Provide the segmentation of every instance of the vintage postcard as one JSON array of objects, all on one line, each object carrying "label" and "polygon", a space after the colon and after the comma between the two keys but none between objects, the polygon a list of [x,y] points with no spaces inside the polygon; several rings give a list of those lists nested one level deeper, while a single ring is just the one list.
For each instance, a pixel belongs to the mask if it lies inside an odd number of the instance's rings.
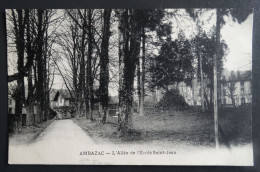
[{"label": "vintage postcard", "polygon": [[252,125],[252,43],[253,9],[211,9],[197,8],[195,9],[6,9],[6,20],[8,76],[8,100],[9,164],[36,164],[109,165],[196,165],[253,166]]}]

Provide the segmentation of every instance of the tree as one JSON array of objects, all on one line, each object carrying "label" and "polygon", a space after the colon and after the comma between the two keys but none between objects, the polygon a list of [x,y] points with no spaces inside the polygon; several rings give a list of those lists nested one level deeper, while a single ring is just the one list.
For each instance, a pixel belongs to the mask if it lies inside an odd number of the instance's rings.
[{"label": "tree", "polygon": [[232,8],[234,9],[216,9],[216,45],[214,57],[214,64],[213,68],[214,74],[214,113],[215,133],[215,144],[217,149],[219,147],[218,128],[218,94],[217,89],[218,91],[217,77],[218,79],[217,72],[217,59],[219,59],[221,58],[221,54],[219,53],[220,47],[220,39],[221,33],[220,35],[221,27],[225,24],[224,17],[225,15],[229,15],[232,17],[233,21],[240,23],[239,24],[245,21],[249,15],[250,13],[251,15],[252,11],[251,9],[238,9]]},{"label": "tree", "polygon": [[168,90],[168,86],[174,84],[175,82],[179,82],[183,81],[190,85],[191,85],[191,81],[193,72],[193,68],[192,64],[193,62],[193,58],[191,50],[191,45],[188,40],[187,40],[183,38],[177,40],[171,41],[169,38],[168,43],[164,43],[161,48],[159,54],[155,59],[154,63],[155,65],[150,69],[153,73],[153,87],[157,87],[164,88],[167,92]]},{"label": "tree", "polygon": [[[211,32],[208,34],[203,31],[199,34],[194,37],[191,41],[194,50],[194,54],[198,62],[197,65],[197,75],[198,79],[202,84],[202,75],[203,77],[203,89],[201,89],[204,94],[204,99],[205,97],[206,104],[209,109],[213,107],[212,105],[213,83],[213,69],[212,71],[213,65],[213,60],[212,58],[215,52],[214,50],[215,44],[215,28],[213,27]],[[218,67],[217,65],[219,75],[219,77],[223,70],[223,61],[229,50],[227,44],[223,41],[222,40],[220,47],[221,45],[220,53],[221,55],[219,60],[218,58]],[[206,92],[207,88],[211,91],[210,92]],[[209,96],[210,100],[207,100]]]},{"label": "tree", "polygon": [[89,9],[88,10],[87,18],[88,20],[88,24],[87,28],[88,32],[87,31],[88,41],[88,49],[87,66],[86,80],[87,96],[85,97],[88,97],[86,102],[88,102],[87,108],[89,109],[88,116],[92,121],[93,119],[93,108],[94,104],[93,100],[94,100],[93,90],[93,86],[94,78],[92,72],[92,57],[93,53],[92,42],[93,37],[92,28],[92,18],[93,10]]},{"label": "tree", "polygon": [[[94,91],[99,94],[95,94],[95,96],[99,96],[100,91],[94,90],[94,86],[95,80],[102,80],[102,84],[107,85],[105,84],[109,84],[103,81],[110,75],[104,74],[108,76],[104,77],[103,73],[98,74],[98,70],[100,66],[102,60],[102,66],[110,61],[107,60],[103,61],[103,57],[108,54],[108,47],[102,45],[102,43],[108,45],[109,37],[107,39],[107,34],[104,38],[102,35],[104,30],[98,30],[96,26],[101,26],[105,23],[101,21],[105,16],[106,20],[106,25],[108,20],[107,14],[102,17],[102,10],[92,10],[88,9],[90,10],[86,10],[86,16],[82,14],[81,10],[77,10],[77,14],[79,15],[80,20],[85,21],[85,25],[84,23],[80,23],[78,19],[72,14],[72,11],[66,10],[69,16],[82,31],[86,33],[87,56],[86,63],[85,85],[84,92],[85,102],[85,106],[89,113],[86,112],[86,117],[94,121],[93,110],[94,102]],[[110,34],[109,30],[105,31]],[[98,61],[98,57],[100,57],[99,59]],[[105,90],[101,90],[102,92]],[[111,16],[111,11],[110,14]],[[81,64],[82,65],[83,61]],[[83,25],[84,24],[84,28]]]},{"label": "tree", "polygon": [[[49,76],[47,71],[48,69],[46,65],[47,63],[47,53],[42,53],[47,51],[48,33],[47,35],[48,26],[50,22],[49,18],[50,14],[48,10],[11,10],[11,21],[13,29],[14,41],[16,45],[17,57],[17,66],[18,72],[12,75],[8,76],[8,82],[17,81],[16,106],[16,111],[18,119],[18,125],[21,126],[21,118],[22,108],[24,104],[27,110],[27,125],[34,125],[35,120],[34,115],[34,105],[35,99],[40,104],[38,110],[40,118],[39,118],[38,122],[41,122],[42,119],[46,120],[48,116],[49,103],[49,99],[48,94],[44,94],[48,89],[45,88],[49,87],[47,80],[48,81]],[[25,97],[25,89],[28,89],[28,95],[29,96]],[[37,94],[42,96],[35,96],[35,89]],[[27,77],[27,80],[24,78]],[[24,85],[27,84],[27,87]]]},{"label": "tree", "polygon": [[131,10],[127,9],[124,9],[119,11],[119,65],[120,69],[119,88],[119,116],[118,120],[119,124],[119,130],[123,133],[127,133],[132,127],[132,114],[133,92],[134,76],[136,65],[140,51],[140,40],[141,36],[140,35],[141,31],[140,22],[141,22],[140,17],[140,10],[132,9]]},{"label": "tree", "polygon": [[47,43],[48,35],[45,35],[48,27],[49,22],[49,18],[48,15],[49,11],[47,10],[43,10],[37,9],[37,20],[36,27],[37,33],[36,44],[36,54],[35,56],[37,64],[36,69],[37,67],[37,79],[36,86],[37,106],[37,115],[36,122],[41,123],[42,121],[46,121],[48,117],[49,107],[47,103],[46,98],[49,98],[45,95],[46,93],[46,86],[48,89],[49,85],[46,83],[47,75],[47,69],[46,67],[47,57],[44,52],[44,48],[46,48],[45,51],[47,51]]},{"label": "tree", "polygon": [[[160,9],[150,10],[145,9],[147,10],[142,10],[140,11],[141,15],[141,44],[142,55],[140,55],[137,64],[137,83],[138,101],[139,99],[138,106],[138,111],[140,115],[144,115],[144,104],[145,86],[145,81],[146,71],[145,67],[146,59],[146,52],[147,32],[155,31],[156,29],[162,25],[163,25],[162,20],[165,15],[165,11]],[[141,63],[140,65],[140,61],[141,59]]]},{"label": "tree", "polygon": [[[85,49],[87,41],[86,38],[86,33],[77,23],[77,22],[84,26],[86,25],[86,19],[81,19],[79,14],[77,10],[71,10],[69,11],[64,11],[64,18],[68,15],[73,16],[73,19],[68,17],[67,21],[63,27],[62,33],[57,33],[57,39],[56,43],[61,47],[62,51],[56,53],[60,58],[59,65],[57,64],[58,69],[64,81],[66,87],[70,94],[70,96],[74,98],[73,102],[76,109],[76,117],[81,116],[83,112],[83,107],[85,103],[85,97],[84,99],[85,91],[85,77],[86,73],[85,71],[86,51]],[[84,10],[82,15],[86,15],[86,10]],[[62,61],[66,61],[64,65]],[[68,66],[64,66],[67,62]]]},{"label": "tree", "polygon": [[[18,72],[16,75],[10,76],[16,79],[17,83],[17,88],[15,98],[15,114],[18,128],[21,129],[22,121],[22,108],[25,101],[25,92],[24,83],[25,69],[24,62],[25,42],[25,32],[29,17],[29,10],[12,10],[12,20],[14,29],[15,41],[16,48],[17,52],[17,58],[18,56],[17,62],[17,66]],[[12,81],[15,79],[10,79],[10,77],[9,77],[8,81]]]},{"label": "tree", "polygon": [[10,20],[12,24],[11,24],[13,28],[12,27],[11,31],[14,36],[14,40],[16,48],[17,55],[18,57],[19,65],[18,73],[8,76],[8,82],[16,81],[19,77],[19,80],[21,80],[21,76],[27,76],[31,66],[32,66],[33,60],[34,59],[28,58],[25,65],[21,62],[24,62],[24,54],[23,54],[25,50],[25,36],[26,26],[28,22],[29,18],[29,10],[11,10],[11,16],[9,16],[8,20]]},{"label": "tree", "polygon": [[[28,72],[28,95],[26,104],[27,108],[27,125],[33,125],[35,124],[34,107],[35,97],[34,99],[35,84],[33,84],[33,63]],[[30,14],[29,18],[30,16],[29,20],[27,24],[26,43],[26,52],[28,56],[28,59],[32,59],[31,60],[35,59],[35,55],[36,41],[35,36],[31,33],[31,29],[33,22],[32,23],[33,18]],[[32,11],[29,12],[32,13]]]},{"label": "tree", "polygon": [[99,88],[100,94],[100,99],[102,122],[105,123],[106,123],[108,112],[107,113],[108,107],[108,94],[109,74],[109,53],[108,55],[109,47],[109,39],[111,34],[110,31],[110,19],[112,10],[110,9],[104,9],[103,20],[103,33],[101,46],[100,65],[100,84]]},{"label": "tree", "polygon": [[236,85],[235,87],[236,83],[236,77],[234,73],[234,71],[232,71],[231,73],[231,77],[230,75],[229,79],[227,83],[227,86],[228,90],[227,95],[231,100],[232,101],[232,105],[235,106],[235,95]]}]

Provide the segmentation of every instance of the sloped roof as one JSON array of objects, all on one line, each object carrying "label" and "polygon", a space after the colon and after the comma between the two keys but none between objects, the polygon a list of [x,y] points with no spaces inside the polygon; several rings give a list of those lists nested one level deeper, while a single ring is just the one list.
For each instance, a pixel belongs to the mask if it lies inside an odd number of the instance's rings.
[{"label": "sloped roof", "polygon": [[240,75],[240,79],[243,80],[251,80],[252,75],[252,71],[251,70],[247,70],[249,71],[246,71]]},{"label": "sloped roof", "polygon": [[62,90],[59,90],[60,95],[65,98],[73,98],[68,90],[64,89],[60,89]]},{"label": "sloped roof", "polygon": [[238,77],[238,71],[234,72],[235,77],[231,80],[230,81],[231,74],[230,70],[228,73],[227,71],[223,74],[226,80],[226,82],[233,81],[248,81],[252,79],[252,72],[251,70],[248,70],[244,71],[239,71],[240,75]]},{"label": "sloped roof", "polygon": [[49,98],[50,96],[50,100],[53,100],[58,90],[56,89],[51,89],[49,95],[50,93]]},{"label": "sloped roof", "polygon": [[68,90],[64,89],[61,89],[57,91],[54,96],[53,101],[57,101],[59,96],[61,96],[65,99],[72,99],[73,98]]}]

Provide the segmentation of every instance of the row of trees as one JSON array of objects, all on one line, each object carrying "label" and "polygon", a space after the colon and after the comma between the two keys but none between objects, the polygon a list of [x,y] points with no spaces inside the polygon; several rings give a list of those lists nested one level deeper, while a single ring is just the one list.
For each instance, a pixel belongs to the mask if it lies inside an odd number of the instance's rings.
[{"label": "row of trees", "polygon": [[[37,101],[39,122],[48,119],[49,99],[49,92],[52,85],[51,78],[56,74],[60,75],[74,100],[77,115],[85,115],[88,119],[93,120],[93,113],[94,103],[98,100],[101,108],[99,109],[103,123],[106,123],[108,112],[109,88],[110,84],[118,84],[119,112],[118,129],[124,133],[132,129],[133,108],[133,94],[136,89],[138,96],[138,112],[142,115],[144,111],[144,105],[145,89],[163,88],[167,91],[168,87],[174,83],[184,82],[191,86],[192,79],[197,75],[203,91],[206,87],[210,88],[210,100],[206,100],[208,106],[214,106],[216,137],[218,132],[217,115],[217,93],[218,87],[217,83],[223,68],[223,60],[228,49],[226,44],[220,40],[220,28],[225,24],[224,15],[231,15],[235,21],[243,22],[252,11],[229,9],[216,9],[216,24],[207,32],[202,29],[204,24],[200,17],[209,10],[188,9],[184,11],[156,9],[151,10],[133,9],[77,9],[75,10],[11,10],[7,13],[9,40],[16,46],[12,48],[17,55],[16,73],[8,77],[9,82],[16,81],[17,85],[14,96],[16,101],[16,115],[21,117],[23,103],[28,107],[28,114],[33,113],[30,105]],[[187,20],[196,24],[195,36],[188,39],[185,35],[185,29],[178,30],[178,36],[173,39],[173,20],[176,25]],[[28,99],[25,98],[24,78],[27,78],[28,90]],[[206,92],[201,91],[201,99],[207,98]],[[212,20],[213,13],[208,20]],[[133,86],[136,80],[137,87]]]},{"label": "row of trees", "polygon": [[[53,74],[51,74],[53,70],[53,66],[50,60],[50,56],[49,52],[51,45],[51,41],[52,34],[48,28],[56,21],[51,19],[54,14],[52,10],[20,10],[11,10],[7,12],[7,19],[8,51],[8,58],[17,59],[17,63],[14,68],[14,72],[8,76],[8,82],[11,83],[16,80],[16,86],[10,84],[9,89],[10,93],[15,100],[15,113],[19,127],[21,126],[23,105],[25,106],[28,114],[27,123],[31,125],[47,120],[49,117],[49,93],[52,81],[53,81]],[[36,105],[37,117],[34,116],[34,107],[36,101]],[[25,90],[25,76],[26,78],[27,87]],[[27,96],[24,96],[26,92]]]}]

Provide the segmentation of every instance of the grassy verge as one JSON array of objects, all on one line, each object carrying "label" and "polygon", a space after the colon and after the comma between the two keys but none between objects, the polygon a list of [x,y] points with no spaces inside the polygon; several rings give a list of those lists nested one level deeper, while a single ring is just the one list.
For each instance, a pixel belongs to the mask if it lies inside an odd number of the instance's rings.
[{"label": "grassy verge", "polygon": [[[97,122],[92,122],[83,118],[74,119],[74,122],[80,126],[85,131],[97,142],[103,142],[122,143],[126,142],[137,143],[146,143],[159,144],[163,143],[168,144],[185,144],[199,146],[214,146],[214,118],[212,112],[208,112],[202,113],[198,111],[186,110],[181,111],[176,111],[155,113],[142,116],[134,113],[133,122],[134,131],[126,136],[125,138],[117,132],[117,125],[110,123],[104,125]],[[227,142],[234,145],[241,144],[245,144],[251,142],[251,108],[246,107],[240,108],[232,108],[220,110],[219,117],[219,123],[224,134],[224,136],[220,134],[220,142],[223,144]]]},{"label": "grassy verge", "polygon": [[113,143],[120,143],[122,139],[114,137],[117,131],[117,125],[112,123],[102,124],[96,121],[92,121],[88,120],[84,117],[79,117],[77,118],[73,118],[74,123],[76,123],[82,129],[90,136],[91,136],[94,141],[98,143],[108,142]]},{"label": "grassy verge", "polygon": [[24,144],[29,144],[35,140],[43,130],[49,126],[54,120],[55,119],[50,119],[52,120],[44,121],[43,123],[35,125],[36,126],[25,126],[23,127],[21,132],[19,132],[13,133],[9,135],[9,144],[17,145]]}]

